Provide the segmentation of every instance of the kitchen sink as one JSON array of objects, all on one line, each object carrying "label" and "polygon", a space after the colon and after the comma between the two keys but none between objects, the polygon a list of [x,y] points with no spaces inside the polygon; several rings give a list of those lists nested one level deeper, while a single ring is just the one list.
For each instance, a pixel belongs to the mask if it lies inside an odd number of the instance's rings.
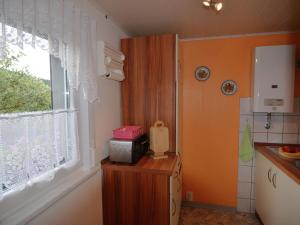
[{"label": "kitchen sink", "polygon": [[272,146],[267,146],[266,148],[273,152],[273,153],[278,154],[279,148],[281,147],[274,146],[276,147]]},{"label": "kitchen sink", "polygon": [[[276,146],[266,146],[267,150],[268,149],[272,152],[277,155],[279,155],[278,152],[280,147]],[[291,164],[293,164],[296,168],[300,169],[300,160],[286,159],[292,162]]]}]

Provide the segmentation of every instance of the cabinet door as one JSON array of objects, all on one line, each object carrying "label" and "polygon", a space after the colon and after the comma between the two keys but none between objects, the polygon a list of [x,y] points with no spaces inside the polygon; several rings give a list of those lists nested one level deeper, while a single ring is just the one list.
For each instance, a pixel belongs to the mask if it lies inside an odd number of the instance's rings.
[{"label": "cabinet door", "polygon": [[178,160],[173,174],[170,180],[170,225],[178,225],[180,213],[181,206],[182,190],[182,181],[181,166],[181,162],[182,161]]},{"label": "cabinet door", "polygon": [[275,192],[274,198],[276,202],[275,206],[276,212],[275,210],[273,214],[274,220],[274,225],[300,225],[300,185],[294,181],[278,168],[274,164],[274,170],[272,182],[274,186]]},{"label": "cabinet door", "polygon": [[256,157],[256,210],[265,225],[300,225],[300,185],[295,182],[290,178],[269,160],[264,157],[261,153],[257,152]]},{"label": "cabinet door", "polygon": [[123,39],[121,41],[121,50],[126,55],[124,67],[125,79],[122,83],[122,99],[123,121],[124,125],[142,125],[148,134],[150,128],[157,119],[162,120],[169,129],[169,133],[170,151],[175,151],[176,147],[176,35],[154,35],[152,36]]},{"label": "cabinet door", "polygon": [[143,173],[128,171],[121,171],[110,169],[103,169],[103,215],[104,225],[166,225],[170,223],[169,211],[170,207],[169,199],[170,195],[170,189],[169,176],[163,174]]},{"label": "cabinet door", "polygon": [[176,196],[176,200],[177,204],[179,207],[178,211],[177,212],[176,219],[177,217],[177,224],[179,219],[181,206],[182,200],[182,165],[181,158],[179,158],[177,164],[177,166],[178,176],[176,180],[177,186],[175,190],[176,195],[174,196]]},{"label": "cabinet door", "polygon": [[274,172],[273,166],[269,160],[264,157],[261,153],[257,152],[256,155],[256,176],[255,191],[256,199],[255,204],[256,210],[265,225],[275,225],[274,222],[274,215],[273,213],[275,209],[276,201],[274,197],[275,196],[274,191],[274,189],[272,185],[272,176]]},{"label": "cabinet door", "polygon": [[176,180],[173,173],[173,175],[170,178],[170,213],[170,225],[177,225],[176,220],[176,213],[178,209],[178,207],[176,201],[175,191],[176,187]]}]

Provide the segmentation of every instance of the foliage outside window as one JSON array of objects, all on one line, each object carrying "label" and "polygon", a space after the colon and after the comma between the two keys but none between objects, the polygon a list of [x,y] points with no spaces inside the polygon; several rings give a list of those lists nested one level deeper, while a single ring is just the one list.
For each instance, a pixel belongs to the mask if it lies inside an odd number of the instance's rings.
[{"label": "foliage outside window", "polygon": [[12,50],[7,50],[7,57],[0,60],[0,107],[0,113],[26,112],[50,110],[52,108],[51,99],[51,88],[49,80],[45,80],[36,77],[31,74],[26,68],[20,69],[16,69],[16,66],[20,60],[24,57],[24,53],[15,54]]}]

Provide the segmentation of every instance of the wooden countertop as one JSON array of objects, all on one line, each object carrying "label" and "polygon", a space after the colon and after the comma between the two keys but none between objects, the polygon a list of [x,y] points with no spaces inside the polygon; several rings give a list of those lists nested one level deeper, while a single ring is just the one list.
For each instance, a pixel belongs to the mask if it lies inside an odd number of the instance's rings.
[{"label": "wooden countertop", "polygon": [[110,169],[117,170],[139,172],[144,172],[160,174],[172,175],[174,169],[178,158],[179,157],[172,153],[167,154],[169,157],[165,159],[159,159],[155,160],[148,155],[143,156],[135,165],[132,165],[120,163],[115,163],[110,161],[109,158],[104,159],[101,163],[102,169]]},{"label": "wooden countertop", "polygon": [[291,159],[287,159],[275,153],[266,147],[271,147],[290,146],[300,146],[300,145],[292,144],[282,144],[262,143],[255,143],[254,146],[257,151],[258,151],[271,161],[285,173],[296,182],[300,185],[300,169],[295,166],[295,160]]}]

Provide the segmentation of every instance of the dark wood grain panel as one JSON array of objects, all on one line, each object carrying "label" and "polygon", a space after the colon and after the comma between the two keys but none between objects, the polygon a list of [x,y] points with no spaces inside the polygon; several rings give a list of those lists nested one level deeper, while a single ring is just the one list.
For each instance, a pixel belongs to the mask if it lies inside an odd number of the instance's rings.
[{"label": "dark wood grain panel", "polygon": [[[172,37],[162,36],[160,42],[161,46],[160,47],[162,69],[161,74],[159,96],[161,96],[159,99],[159,114],[163,121],[166,121],[166,126],[173,132],[170,132],[170,143],[171,143],[170,147],[175,150],[176,142],[176,48],[173,47],[176,46],[176,36],[173,35]],[[169,49],[173,49],[172,51]]]},{"label": "dark wood grain panel", "polygon": [[134,124],[143,126],[148,134],[150,128],[157,119],[163,120],[169,129],[170,137],[170,151],[175,151],[176,147],[176,35],[154,35],[151,36],[125,39],[121,40],[121,48],[126,57],[124,67],[125,79],[122,83],[122,97],[123,121],[124,125]]},{"label": "dark wood grain panel", "polygon": [[[147,68],[148,68],[147,57],[147,41],[143,38],[136,38],[132,39],[126,39],[127,41],[121,41],[122,51],[124,52],[126,59],[124,63],[124,67],[125,79],[122,83],[122,102],[123,118],[123,122],[125,125],[132,124],[143,124],[145,119],[144,120],[145,105],[146,97],[145,93],[146,83],[144,78],[148,75]],[[130,74],[130,76],[127,75]]]},{"label": "dark wood grain panel", "polygon": [[169,180],[169,176],[160,174],[146,173],[140,173],[132,171],[125,171],[115,170],[111,168],[103,168],[103,199],[104,225],[165,225],[169,224],[169,210],[170,206],[169,199],[169,191],[170,187]]}]

